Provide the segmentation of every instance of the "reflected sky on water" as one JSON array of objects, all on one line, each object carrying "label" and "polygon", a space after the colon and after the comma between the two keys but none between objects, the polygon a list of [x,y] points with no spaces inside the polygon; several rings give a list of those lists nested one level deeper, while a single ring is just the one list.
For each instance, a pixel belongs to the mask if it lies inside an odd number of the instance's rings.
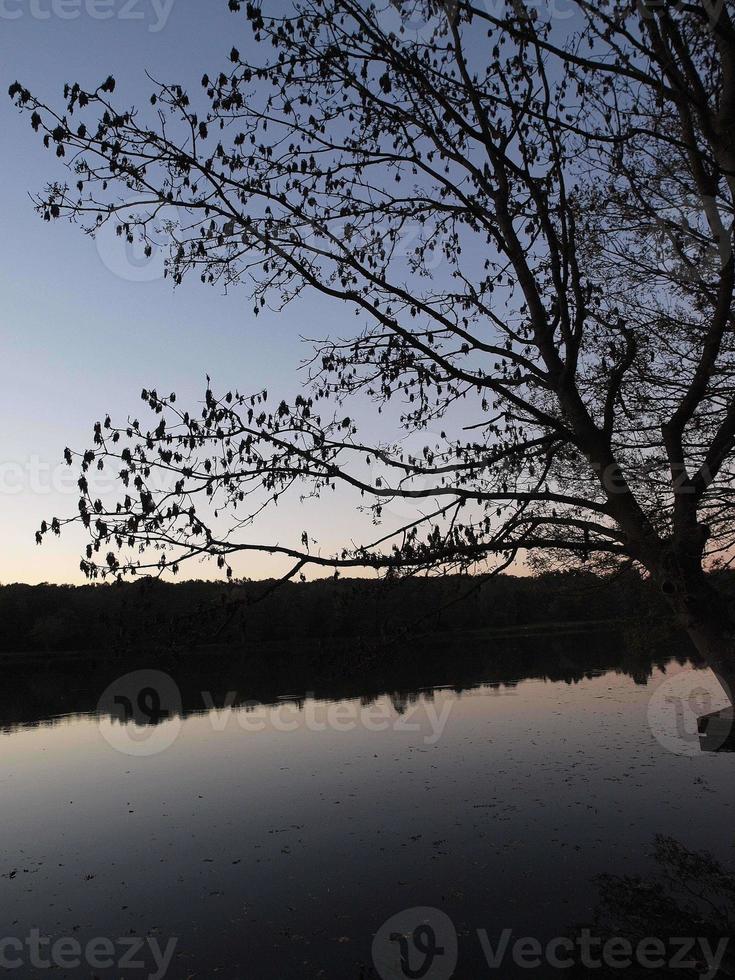
[{"label": "reflected sky on water", "polygon": [[[567,934],[571,926],[590,917],[597,893],[592,877],[602,872],[647,873],[653,836],[661,832],[733,863],[734,754],[701,752],[689,718],[668,745],[655,729],[668,691],[710,691],[712,711],[724,703],[710,674],[684,663],[615,657],[608,643],[592,636],[549,654],[547,671],[538,670],[543,644],[518,656],[479,653],[443,662],[444,683],[438,682],[433,657],[367,669],[365,678],[311,673],[313,696],[300,668],[274,697],[249,666],[231,660],[155,665],[175,680],[182,707],[157,725],[124,724],[92,709],[121,665],[84,664],[34,669],[1,696],[0,785],[3,818],[0,833],[0,898],[4,935],[25,936],[34,926],[45,936],[142,936],[179,937],[170,977],[372,977],[371,942],[382,922],[403,909],[424,905],[447,912],[459,933],[460,976],[484,976],[476,929],[544,938]],[[151,754],[134,753],[152,737],[160,740]],[[54,975],[90,976],[87,969]]]}]

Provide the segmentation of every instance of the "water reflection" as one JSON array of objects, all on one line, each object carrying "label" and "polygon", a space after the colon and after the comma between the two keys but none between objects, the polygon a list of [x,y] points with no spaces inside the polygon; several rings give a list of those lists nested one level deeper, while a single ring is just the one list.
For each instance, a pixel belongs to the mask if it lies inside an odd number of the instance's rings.
[{"label": "water reflection", "polygon": [[[6,683],[0,686],[0,728],[13,731],[14,727],[57,723],[63,717],[84,715],[108,708],[111,715],[120,716],[116,708],[99,703],[102,694],[116,678],[131,671],[157,669],[174,676],[181,694],[181,704],[171,710],[185,717],[225,704],[233,691],[237,699],[231,706],[253,702],[269,704],[287,700],[302,708],[308,698],[333,701],[358,698],[365,705],[386,694],[399,714],[427,690],[445,688],[460,694],[482,686],[511,692],[521,681],[535,679],[574,685],[608,670],[630,678],[638,685],[648,684],[654,670],[666,668],[667,663],[688,664],[689,648],[652,650],[630,649],[614,631],[555,633],[541,639],[537,636],[484,639],[468,634],[426,636],[412,645],[380,651],[349,648],[324,649],[317,646],[261,646],[253,650],[218,649],[206,654],[173,655],[157,654],[153,664],[146,654],[121,661],[84,655],[77,658],[52,656],[26,664],[20,659],[3,667]],[[139,724],[146,718],[138,712]],[[149,716],[155,722],[155,710]]]},{"label": "water reflection", "polygon": [[[679,841],[657,834],[652,851],[656,869],[647,877],[607,873],[599,877],[600,899],[589,931],[606,943],[623,943],[627,951],[648,950],[648,957],[627,956],[631,962],[625,968],[625,978],[649,978],[655,968],[656,975],[685,978],[722,978],[735,976],[735,867],[726,868],[707,851],[696,851],[686,848]],[[612,959],[597,975],[607,977],[620,976],[620,965]],[[650,937],[658,937],[663,943],[656,949]],[[658,961],[654,968],[650,962],[651,958]]]},{"label": "water reflection", "polygon": [[702,751],[727,752],[735,752],[735,710],[730,706],[715,712],[700,716],[698,720],[698,730],[700,737],[700,746]]},{"label": "water reflection", "polygon": [[[648,710],[656,692],[691,670],[685,654],[626,651],[618,637],[603,634],[475,644],[437,639],[383,658],[345,651],[275,650],[219,657],[131,663],[78,662],[31,669],[9,668],[0,695],[0,790],[4,815],[0,835],[0,909],[8,936],[74,937],[85,945],[96,937],[136,936],[177,941],[168,977],[279,980],[314,977],[338,980],[377,977],[372,943],[386,921],[411,909],[438,909],[457,930],[457,979],[490,975],[478,930],[495,946],[504,929],[545,943],[590,920],[600,897],[596,876],[606,873],[649,876],[656,871],[649,847],[657,832],[733,863],[733,755],[671,751],[651,731]],[[176,736],[163,751],[136,757],[105,740],[104,724],[122,733],[131,727],[95,714],[101,693],[121,672],[160,669],[175,679],[182,704],[154,729],[163,734],[176,722]],[[147,976],[146,970],[94,970],[99,977]],[[530,976],[509,962],[497,976]],[[707,671],[697,673],[697,689],[708,686]],[[699,739],[695,723],[685,745]],[[82,969],[57,975],[89,977]]]}]

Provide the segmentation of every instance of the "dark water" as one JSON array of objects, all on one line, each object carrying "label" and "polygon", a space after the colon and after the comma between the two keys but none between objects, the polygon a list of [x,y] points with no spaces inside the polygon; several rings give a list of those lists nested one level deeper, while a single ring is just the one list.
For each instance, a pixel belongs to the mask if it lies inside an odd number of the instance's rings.
[{"label": "dark water", "polygon": [[[389,661],[368,661],[350,671],[350,652],[227,656],[126,665],[88,662],[8,668],[0,699],[0,936],[26,943],[4,947],[9,976],[146,977],[157,973],[149,938],[164,948],[175,937],[168,978],[297,978],[541,976],[557,975],[549,966],[519,971],[509,962],[492,971],[483,957],[478,929],[494,944],[504,929],[545,942],[590,919],[598,897],[594,876],[605,872],[650,874],[652,838],[662,833],[732,864],[735,848],[735,754],[702,751],[692,721],[697,709],[724,705],[714,678],[684,662],[623,653],[614,638],[592,635],[529,641],[523,644],[436,640],[421,652],[394,651]],[[457,936],[457,967],[445,973],[441,957],[424,973],[390,972],[380,959],[381,925],[401,911],[427,908],[446,913]],[[60,966],[51,973],[31,964],[28,940],[35,928],[42,939],[69,938],[84,950],[92,939],[105,939],[116,948],[91,964]],[[120,962],[120,938],[146,940],[131,970]],[[120,674],[155,667],[173,680],[149,673],[112,683]],[[137,722],[122,724],[127,698]]]}]

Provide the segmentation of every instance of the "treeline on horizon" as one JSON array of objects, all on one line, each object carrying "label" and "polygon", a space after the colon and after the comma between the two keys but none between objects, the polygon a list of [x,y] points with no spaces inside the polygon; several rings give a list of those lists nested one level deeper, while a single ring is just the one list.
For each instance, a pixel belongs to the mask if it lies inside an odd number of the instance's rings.
[{"label": "treeline on horizon", "polygon": [[[220,644],[309,641],[315,643],[358,637],[380,641],[429,633],[553,626],[575,623],[616,624],[630,633],[667,629],[668,613],[655,587],[633,571],[604,578],[583,571],[549,573],[535,577],[502,576],[484,579],[463,575],[386,580],[329,578],[305,583],[243,582],[226,583],[196,580],[173,583],[149,578],[125,583],[76,586],[10,584],[0,587],[0,651],[7,653],[66,651],[124,651],[149,645],[173,648]],[[718,574],[729,593],[735,595],[735,573],[723,572]]]}]

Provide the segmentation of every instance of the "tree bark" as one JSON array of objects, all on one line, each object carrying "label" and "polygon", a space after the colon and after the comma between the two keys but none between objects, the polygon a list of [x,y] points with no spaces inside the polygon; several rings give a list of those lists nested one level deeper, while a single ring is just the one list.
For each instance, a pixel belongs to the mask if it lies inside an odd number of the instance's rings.
[{"label": "tree bark", "polygon": [[735,646],[732,637],[720,630],[705,626],[703,627],[689,627],[687,631],[698,651],[717,678],[724,690],[732,706],[735,707],[735,657],[733,653]]},{"label": "tree bark", "polygon": [[731,704],[735,707],[735,619],[726,598],[715,588],[702,569],[701,562],[679,552],[674,552],[665,559],[656,576],[662,591],[682,628],[687,632],[703,660],[713,672],[722,686]]}]

